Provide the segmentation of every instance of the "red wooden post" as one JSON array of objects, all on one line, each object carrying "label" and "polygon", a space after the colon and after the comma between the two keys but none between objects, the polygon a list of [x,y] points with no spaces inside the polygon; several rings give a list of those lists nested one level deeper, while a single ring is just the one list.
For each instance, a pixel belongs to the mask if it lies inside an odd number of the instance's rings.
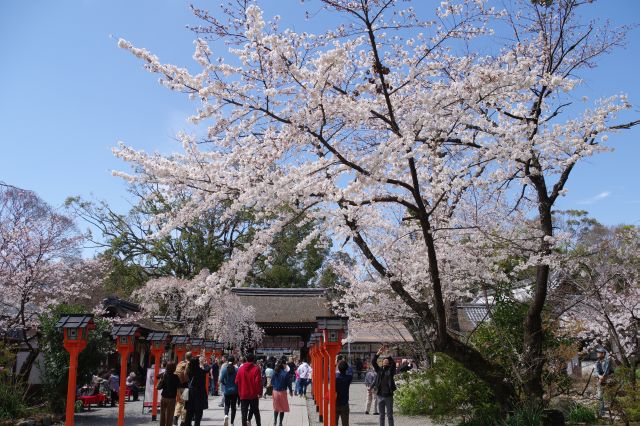
[{"label": "red wooden post", "polygon": [[119,393],[118,422],[118,426],[124,426],[124,416],[126,389],[127,364],[129,355],[134,349],[134,344],[136,336],[139,335],[138,326],[134,324],[125,324],[121,325],[116,325],[113,327],[112,334],[116,339],[116,346],[121,358],[120,380]]},{"label": "red wooden post", "polygon": [[[341,340],[342,338],[342,332],[339,332],[339,337],[337,342],[331,341],[326,341],[325,346],[329,357],[328,368],[328,379],[329,395],[328,399],[329,407],[329,426],[336,426],[337,416],[337,411],[336,372],[336,359],[342,348]],[[324,330],[325,336],[330,330]]]},{"label": "red wooden post", "polygon": [[118,349],[121,359],[120,378],[118,410],[118,426],[124,426],[124,414],[125,404],[126,388],[127,366],[128,359],[130,351],[128,346],[123,346],[119,345]]},{"label": "red wooden post", "polygon": [[93,315],[78,314],[62,315],[55,327],[63,329],[63,344],[65,349],[69,352],[70,358],[67,394],[65,426],[74,426],[74,418],[76,395],[77,369],[79,353],[84,350],[87,344],[88,334],[89,330],[95,329],[95,325],[93,321]]},{"label": "red wooden post", "polygon": [[318,328],[323,334],[322,345],[325,361],[323,366],[324,380],[324,410],[323,414],[324,426],[336,426],[337,415],[336,370],[336,357],[340,353],[342,346],[342,337],[344,332],[347,328],[347,319],[340,317],[317,317],[318,324]]},{"label": "red wooden post", "polygon": [[165,345],[168,338],[168,332],[152,332],[147,336],[147,340],[151,343],[151,352],[155,360],[154,365],[153,393],[152,408],[152,422],[157,419],[158,396],[157,393],[158,379],[162,355],[165,350]]},{"label": "red wooden post", "polygon": [[330,417],[329,408],[329,380],[328,371],[329,359],[330,355],[327,350],[326,343],[323,338],[321,346],[323,357],[322,380],[323,387],[322,394],[323,396],[321,413],[323,418],[323,426],[329,426],[329,415]]}]

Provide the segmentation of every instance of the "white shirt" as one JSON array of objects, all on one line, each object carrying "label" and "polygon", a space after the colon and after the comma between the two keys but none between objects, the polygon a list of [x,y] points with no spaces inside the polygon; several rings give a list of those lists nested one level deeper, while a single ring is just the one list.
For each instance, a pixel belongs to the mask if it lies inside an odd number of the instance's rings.
[{"label": "white shirt", "polygon": [[299,375],[300,378],[304,379],[308,379],[310,378],[311,370],[310,366],[305,362],[304,362],[298,367],[297,371]]}]

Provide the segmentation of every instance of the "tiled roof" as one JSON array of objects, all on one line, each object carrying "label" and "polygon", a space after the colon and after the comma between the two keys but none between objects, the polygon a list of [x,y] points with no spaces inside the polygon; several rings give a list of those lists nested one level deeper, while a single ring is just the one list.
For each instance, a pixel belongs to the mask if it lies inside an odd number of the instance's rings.
[{"label": "tiled roof", "polygon": [[255,310],[255,316],[257,324],[264,323],[311,323],[316,321],[316,317],[323,316],[332,316],[324,289],[293,289],[251,288],[235,288],[231,291],[238,296],[244,306],[252,306]]},{"label": "tiled roof", "polygon": [[82,328],[86,327],[93,322],[93,314],[71,314],[61,316],[56,326],[58,328]]},{"label": "tiled roof", "polygon": [[349,322],[349,332],[347,338],[352,343],[409,343],[414,341],[413,337],[402,323],[398,322],[365,322],[353,320]]},{"label": "tiled roof", "polygon": [[114,325],[111,333],[113,337],[122,336],[130,336],[135,335],[139,328],[138,324],[122,324],[120,325]]}]

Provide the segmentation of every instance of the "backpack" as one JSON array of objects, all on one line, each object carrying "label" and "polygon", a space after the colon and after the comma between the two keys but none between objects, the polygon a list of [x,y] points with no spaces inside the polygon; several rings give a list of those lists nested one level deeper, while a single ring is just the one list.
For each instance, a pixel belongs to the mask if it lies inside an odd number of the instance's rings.
[{"label": "backpack", "polygon": [[181,361],[176,368],[175,374],[177,375],[180,381],[181,385],[183,385],[189,382],[186,371],[188,363],[185,361]]}]

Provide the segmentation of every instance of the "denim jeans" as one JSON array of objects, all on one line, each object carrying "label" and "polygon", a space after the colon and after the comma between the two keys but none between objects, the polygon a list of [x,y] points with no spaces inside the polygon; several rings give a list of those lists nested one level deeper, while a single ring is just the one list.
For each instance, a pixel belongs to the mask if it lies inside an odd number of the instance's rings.
[{"label": "denim jeans", "polygon": [[309,379],[305,379],[301,378],[299,379],[300,393],[300,394],[305,395],[306,395],[307,389],[307,387],[309,383]]},{"label": "denim jeans", "polygon": [[393,411],[393,396],[389,396],[385,397],[381,396],[378,396],[379,421],[379,426],[385,426],[385,413],[388,420],[388,426],[394,426]]}]

